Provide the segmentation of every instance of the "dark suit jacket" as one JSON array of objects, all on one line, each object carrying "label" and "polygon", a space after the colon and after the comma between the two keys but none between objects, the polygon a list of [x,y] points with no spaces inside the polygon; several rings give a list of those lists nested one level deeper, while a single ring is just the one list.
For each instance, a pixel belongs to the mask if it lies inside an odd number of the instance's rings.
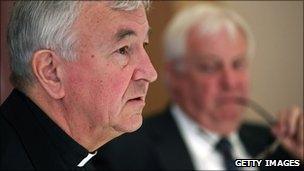
[{"label": "dark suit jacket", "polygon": [[[149,169],[156,170],[193,170],[194,168],[191,158],[174,120],[171,115],[169,109],[152,118],[145,120],[141,128],[137,131],[133,133],[123,135],[110,142],[101,148],[99,154],[94,160],[96,167],[106,167],[111,170],[124,170],[128,169],[133,170],[145,170]],[[272,142],[274,141],[267,129],[260,126],[245,124],[241,127],[239,134],[244,144],[246,149],[250,155],[254,156]],[[280,148],[272,155],[267,159],[290,159],[290,156]]]}]

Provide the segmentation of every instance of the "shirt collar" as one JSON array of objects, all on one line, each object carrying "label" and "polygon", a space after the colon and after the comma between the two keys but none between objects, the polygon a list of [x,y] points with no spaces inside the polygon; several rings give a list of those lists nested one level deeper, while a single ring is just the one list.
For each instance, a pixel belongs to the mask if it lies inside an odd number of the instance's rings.
[{"label": "shirt collar", "polygon": [[[194,151],[197,149],[200,149],[200,151],[204,151],[204,153],[199,153],[200,157],[198,158],[203,158],[208,157],[209,154],[212,153],[213,149],[212,143],[213,145],[217,140],[218,139],[217,135],[210,132],[206,130],[202,133],[200,128],[196,121],[195,121],[186,114],[177,104],[171,106],[171,113],[177,124],[177,126],[185,143],[187,147],[187,148],[191,154],[197,154],[199,154]],[[209,134],[210,136],[212,138],[209,138]]]},{"label": "shirt collar", "polygon": [[[63,161],[69,166],[72,167],[77,167],[75,166],[81,167],[85,165],[92,157],[96,155],[97,151],[96,151],[92,154],[82,146],[79,144],[67,134],[56,124],[32,101],[21,92],[19,90],[20,97],[23,98],[38,121],[38,122],[45,133],[49,136],[50,140],[54,146],[55,148],[61,156]],[[87,167],[91,167],[93,166],[89,166]]]},{"label": "shirt collar", "polygon": [[[202,157],[208,157],[209,154],[214,152],[214,148],[215,144],[219,141],[220,137],[219,134],[218,134],[198,125],[198,123],[188,116],[178,105],[174,104],[171,107],[171,112],[183,137],[190,149],[196,149],[195,146],[199,146],[204,148],[204,153],[201,153]],[[238,135],[236,132],[232,132],[227,138],[228,138],[232,145],[232,151],[235,151],[234,147],[236,146],[240,146],[240,140]],[[236,154],[240,153],[239,150],[236,150]]]}]

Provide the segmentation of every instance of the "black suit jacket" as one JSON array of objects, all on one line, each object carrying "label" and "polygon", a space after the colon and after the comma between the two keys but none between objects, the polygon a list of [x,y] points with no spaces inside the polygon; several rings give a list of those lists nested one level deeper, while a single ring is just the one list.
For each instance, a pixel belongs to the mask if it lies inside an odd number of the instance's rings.
[{"label": "black suit jacket", "polygon": [[[149,169],[156,170],[193,170],[194,168],[191,158],[184,142],[179,132],[176,124],[170,113],[169,108],[162,113],[152,118],[145,120],[141,128],[137,131],[133,133],[123,135],[110,142],[101,148],[99,154],[94,161],[97,168],[100,167],[107,168],[111,170],[124,170],[128,169],[133,170],[145,170]],[[244,124],[241,128],[239,133],[241,140],[244,144],[246,149],[250,155],[254,156],[259,152],[260,152],[272,142],[273,142],[273,138],[267,129],[257,125]],[[273,155],[267,159],[290,159],[290,156],[280,147]]]}]

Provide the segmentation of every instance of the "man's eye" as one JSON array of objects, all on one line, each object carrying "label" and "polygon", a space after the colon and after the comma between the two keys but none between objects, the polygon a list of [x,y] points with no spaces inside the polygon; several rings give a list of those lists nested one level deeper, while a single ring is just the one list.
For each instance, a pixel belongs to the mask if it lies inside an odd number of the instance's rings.
[{"label": "man's eye", "polygon": [[218,71],[220,66],[215,64],[203,64],[199,65],[199,68],[202,73],[205,73],[210,74],[214,73]]},{"label": "man's eye", "polygon": [[117,51],[119,54],[126,55],[129,53],[129,47],[127,46],[125,46],[123,47],[117,50],[119,51]]},{"label": "man's eye", "polygon": [[237,70],[242,70],[247,68],[247,62],[244,60],[238,60],[233,63],[233,68]]}]

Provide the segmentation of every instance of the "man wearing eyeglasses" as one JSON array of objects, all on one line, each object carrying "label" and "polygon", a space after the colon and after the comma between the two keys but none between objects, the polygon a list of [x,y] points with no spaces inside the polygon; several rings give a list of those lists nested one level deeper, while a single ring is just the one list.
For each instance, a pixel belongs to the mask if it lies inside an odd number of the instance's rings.
[{"label": "man wearing eyeglasses", "polygon": [[[296,107],[283,112],[273,127],[272,134],[265,128],[249,124],[242,124],[242,115],[244,111],[244,105],[248,105],[250,79],[248,70],[250,61],[254,54],[254,44],[251,31],[246,23],[239,15],[232,11],[212,6],[204,5],[189,8],[179,13],[171,21],[165,33],[164,42],[164,48],[166,57],[165,70],[165,80],[172,102],[169,108],[159,115],[145,121],[143,126],[135,135],[127,135],[119,138],[104,149],[102,156],[104,162],[108,162],[110,168],[119,169],[149,169],[172,170],[237,170],[235,159],[252,159],[270,145],[275,137],[281,141],[281,146],[267,158],[272,159],[303,159],[303,113]],[[122,161],[118,163],[114,161]]]}]

